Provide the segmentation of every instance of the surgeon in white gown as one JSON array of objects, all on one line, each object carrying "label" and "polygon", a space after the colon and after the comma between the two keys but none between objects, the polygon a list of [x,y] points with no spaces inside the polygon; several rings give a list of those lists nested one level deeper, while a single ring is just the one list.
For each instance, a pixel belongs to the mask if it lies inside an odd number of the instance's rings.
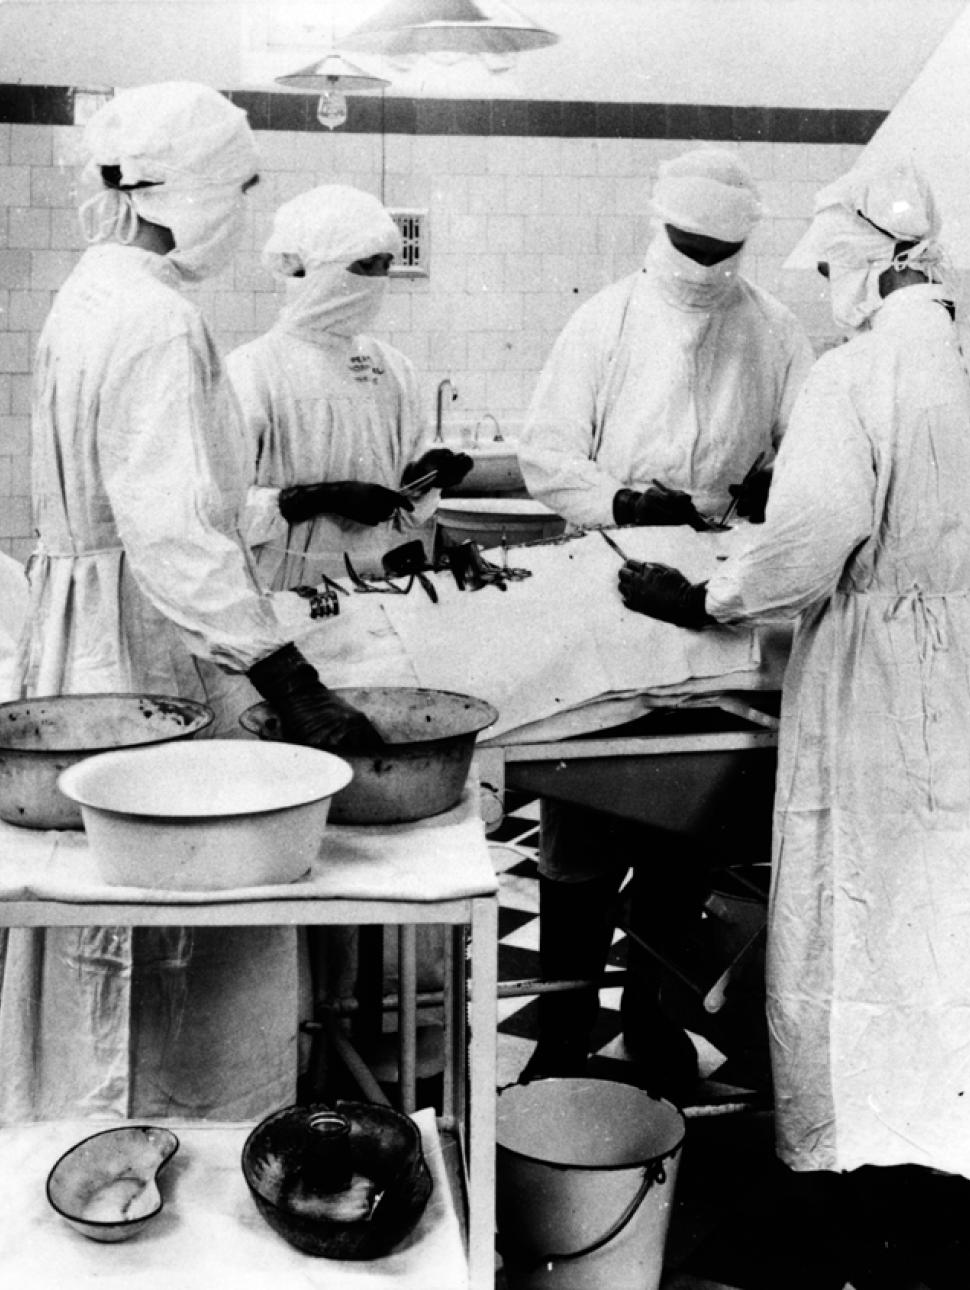
[{"label": "surgeon in white gown", "polygon": [[757,461],[761,469],[751,509],[762,512],[774,454],[784,434],[792,404],[814,356],[803,327],[789,308],[747,279],[741,271],[744,245],[759,221],[761,208],[756,186],[738,154],[704,146],[661,165],[651,199],[653,236],[641,268],[596,293],[574,313],[557,339],[536,385],[523,430],[519,458],[528,491],[575,525],[644,524],[692,524],[719,515],[732,500],[731,485],[741,481]]},{"label": "surgeon in white gown", "polygon": [[[706,519],[719,516],[738,493],[738,513],[757,522],[762,516],[776,450],[785,433],[794,399],[814,358],[809,340],[792,311],[741,274],[744,245],[760,220],[761,206],[754,180],[736,151],[697,147],[661,165],[651,200],[655,231],[641,269],[600,291],[578,309],[559,336],[540,376],[523,429],[519,458],[528,491],[576,526],[621,524],[706,526]],[[631,925],[644,941],[677,955],[699,916],[705,892],[704,857],[690,856],[686,840],[571,803],[545,799],[541,805],[540,886],[540,961],[544,979],[595,979],[602,973],[613,935],[615,892],[632,864]],[[659,1005],[660,973],[655,961],[635,946],[630,950],[621,1014],[626,1049],[649,1088],[679,1100],[689,1095],[696,1073],[696,1054],[690,1040]],[[539,996],[538,1045],[521,1078],[582,1073],[598,1005],[596,990]]]},{"label": "surgeon in white gown", "polygon": [[[319,584],[323,576],[346,577],[345,552],[359,573],[380,575],[387,550],[418,537],[431,555],[431,521],[443,488],[458,483],[473,466],[470,457],[433,445],[420,413],[418,383],[413,364],[399,349],[369,334],[384,300],[390,263],[400,252],[399,230],[380,202],[370,194],[345,185],[323,185],[293,198],[278,209],[263,254],[264,265],[287,285],[287,299],[272,329],[228,355],[227,367],[242,410],[254,466],[245,530],[263,583],[272,590]],[[412,497],[400,492],[410,484],[415,486]]]},{"label": "surgeon in white gown", "polygon": [[[258,587],[238,527],[248,481],[244,442],[219,357],[199,310],[178,289],[215,273],[230,261],[244,225],[244,193],[257,175],[256,148],[243,111],[201,84],[170,83],[121,92],[91,119],[84,138],[90,156],[81,224],[91,245],[58,294],[40,339],[34,370],[32,461],[37,547],[29,563],[30,609],[17,666],[18,694],[148,691],[199,698],[214,707],[218,733],[235,733],[237,710],[261,694],[280,711],[295,742],[345,744],[371,738],[369,722],[325,688],[276,621],[269,599]],[[291,929],[98,928],[11,932],[0,1000],[0,1118],[52,1118],[74,1115],[252,1117],[293,1098],[296,1072],[296,941]]]},{"label": "surgeon in white gown", "polygon": [[809,243],[829,280],[834,316],[852,338],[819,359],[796,406],[779,458],[763,530],[706,584],[693,585],[668,567],[630,563],[620,573],[621,592],[630,608],[684,626],[797,619],[794,648],[784,682],[769,928],[768,1003],[779,1157],[795,1170],[849,1171],[864,1166],[923,1166],[970,1178],[970,457],[970,380],[958,340],[931,192],[909,162],[850,174],[819,195]]}]

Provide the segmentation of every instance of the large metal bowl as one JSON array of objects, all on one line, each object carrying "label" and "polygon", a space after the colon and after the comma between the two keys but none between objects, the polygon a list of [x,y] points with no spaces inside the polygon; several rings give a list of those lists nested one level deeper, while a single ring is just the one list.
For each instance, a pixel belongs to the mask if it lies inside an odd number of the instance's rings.
[{"label": "large metal bowl", "polygon": [[350,1123],[349,1147],[351,1168],[355,1174],[373,1181],[378,1199],[368,1218],[344,1222],[290,1206],[287,1197],[300,1180],[312,1131],[310,1123],[319,1106],[292,1106],[272,1114],[251,1132],[242,1150],[242,1171],[257,1209],[269,1225],[293,1247],[313,1256],[352,1260],[373,1259],[387,1254],[413,1231],[425,1208],[434,1184],[423,1154],[419,1130],[411,1119],[387,1106],[337,1101],[334,1109]]},{"label": "large metal bowl", "polygon": [[0,819],[19,826],[38,829],[81,829],[82,819],[79,806],[60,792],[56,782],[62,771],[91,754],[119,748],[132,748],[191,738],[210,725],[214,714],[208,706],[188,699],[147,694],[97,693],[82,695],[36,697],[0,704]]},{"label": "large metal bowl", "polygon": [[[421,819],[447,811],[458,803],[467,779],[477,734],[497,721],[498,712],[491,704],[473,697],[440,690],[406,687],[355,687],[334,691],[366,714],[386,741],[386,746],[371,754],[339,752],[355,771],[350,785],[334,797],[329,818],[333,823],[356,824],[396,823]],[[278,717],[268,704],[262,703],[245,710],[240,719],[243,727],[263,740],[276,741],[284,738]]]},{"label": "large metal bowl", "polygon": [[292,882],[305,875],[319,852],[333,795],[349,782],[351,771],[345,760],[321,750],[285,743],[264,745],[251,740],[210,740],[138,750],[118,750],[92,756],[65,771],[59,780],[62,791],[80,804],[89,846],[105,882],[153,889],[211,891]]}]

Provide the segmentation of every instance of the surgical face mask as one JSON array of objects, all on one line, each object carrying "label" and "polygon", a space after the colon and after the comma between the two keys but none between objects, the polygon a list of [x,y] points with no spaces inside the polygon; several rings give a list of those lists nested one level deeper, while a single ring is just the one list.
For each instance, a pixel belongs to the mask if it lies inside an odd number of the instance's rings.
[{"label": "surgical face mask", "polygon": [[741,255],[740,251],[714,265],[708,266],[701,265],[676,249],[664,230],[657,233],[648,250],[645,263],[659,290],[668,302],[686,310],[709,310],[718,306],[731,290],[738,275]]},{"label": "surgical face mask", "polygon": [[387,277],[369,277],[351,274],[346,267],[327,264],[311,270],[305,278],[288,278],[286,286],[287,302],[280,315],[280,325],[289,331],[305,335],[326,335],[351,338],[367,330],[379,314],[385,296]]},{"label": "surgical face mask", "polygon": [[176,269],[182,281],[197,282],[215,275],[228,265],[239,248],[245,228],[246,218],[245,197],[238,183],[187,187],[168,185],[134,191],[131,195],[135,210],[141,218],[170,229],[175,245],[165,258]]},{"label": "surgical face mask", "polygon": [[830,258],[828,277],[831,311],[836,324],[848,330],[854,331],[864,327],[882,303],[878,281],[887,264],[839,262]]}]

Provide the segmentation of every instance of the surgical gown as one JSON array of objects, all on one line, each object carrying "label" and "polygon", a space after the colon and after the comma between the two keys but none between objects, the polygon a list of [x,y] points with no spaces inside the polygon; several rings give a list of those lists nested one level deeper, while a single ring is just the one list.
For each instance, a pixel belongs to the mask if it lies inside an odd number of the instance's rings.
[{"label": "surgical gown", "polygon": [[951,319],[934,286],[896,290],[874,315],[870,330],[821,358],[806,384],[780,452],[765,524],[751,547],[724,565],[709,583],[707,607],[722,622],[768,621],[800,615],[785,680],[778,768],[767,990],[779,1154],[798,1171],[912,1163],[970,1176],[970,384]]},{"label": "surgical gown", "polygon": [[[61,290],[41,335],[35,366],[32,451],[37,549],[30,562],[31,611],[19,662],[19,691],[25,694],[144,691],[200,698],[215,708],[220,733],[234,733],[236,711],[258,697],[240,673],[287,641],[265,596],[259,592],[235,526],[245,490],[243,441],[216,352],[197,308],[179,294],[165,258],[130,246],[104,245],[89,249]],[[257,1115],[293,1097],[296,1069],[296,942],[291,928],[97,928],[12,931],[0,996],[0,1118],[52,1118],[75,1114],[206,1116],[233,1119]]]},{"label": "surgical gown", "polygon": [[436,490],[414,500],[414,511],[399,511],[392,519],[371,527],[329,513],[289,525],[278,512],[279,489],[293,485],[354,480],[399,489],[404,468],[431,446],[420,417],[416,377],[410,361],[396,348],[363,335],[352,341],[336,335],[303,336],[278,326],[228,355],[228,372],[240,403],[254,465],[254,482],[247,509],[247,533],[262,584],[274,590],[320,583],[322,575],[345,578],[344,551],[359,572],[381,573],[381,557],[395,546],[419,536],[431,555],[431,521],[439,494]]},{"label": "surgical gown", "polygon": [[13,674],[18,644],[26,615],[28,600],[28,586],[23,565],[0,551],[0,703],[13,698]]},{"label": "surgical gown", "polygon": [[740,276],[713,309],[684,308],[668,298],[645,269],[600,291],[577,310],[561,333],[540,376],[525,423],[518,457],[528,492],[575,525],[607,525],[613,523],[613,499],[620,488],[646,489],[654,479],[690,493],[700,513],[715,516],[729,504],[728,484],[740,481],[761,453],[769,465],[786,426],[794,399],[814,359],[810,343],[791,311]]}]

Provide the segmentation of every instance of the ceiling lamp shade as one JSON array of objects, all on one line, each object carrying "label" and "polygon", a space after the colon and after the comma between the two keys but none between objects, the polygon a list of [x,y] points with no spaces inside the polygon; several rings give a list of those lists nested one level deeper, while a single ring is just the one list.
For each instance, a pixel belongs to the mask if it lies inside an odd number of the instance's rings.
[{"label": "ceiling lamp shade", "polygon": [[378,13],[355,28],[341,42],[348,50],[375,53],[390,57],[438,53],[507,55],[551,45],[559,40],[558,35],[540,27],[502,0],[391,0]]},{"label": "ceiling lamp shade", "polygon": [[362,93],[387,87],[391,82],[386,79],[370,74],[342,57],[339,53],[331,52],[316,62],[291,74],[275,77],[276,82],[289,88],[320,93],[325,92]]},{"label": "ceiling lamp shade", "polygon": [[332,51],[316,62],[291,74],[275,77],[276,82],[288,88],[313,92],[319,95],[316,110],[317,121],[331,131],[346,122],[348,113],[345,95],[382,89],[392,83],[386,79],[372,75],[342,57],[339,53]]}]

